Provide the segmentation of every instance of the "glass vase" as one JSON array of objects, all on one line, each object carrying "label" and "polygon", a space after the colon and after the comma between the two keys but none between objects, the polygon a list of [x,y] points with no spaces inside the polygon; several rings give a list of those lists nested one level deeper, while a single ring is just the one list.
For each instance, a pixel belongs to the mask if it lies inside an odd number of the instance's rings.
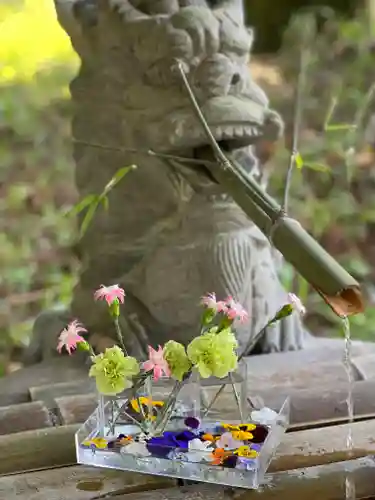
[{"label": "glass vase", "polygon": [[182,382],[175,381],[169,378],[163,377],[155,381],[152,377],[148,377],[135,387],[114,396],[107,396],[99,395],[98,412],[99,433],[105,438],[112,437],[128,433],[140,433],[147,436],[154,436],[160,434],[167,428],[176,427],[182,419],[189,417],[200,417],[200,392],[199,381],[195,374],[191,374],[189,380]]},{"label": "glass vase", "polygon": [[216,484],[255,489],[260,485],[289,421],[289,403],[287,399],[278,413],[261,404],[254,409],[255,398],[249,395],[246,363],[241,361],[237,370],[224,379],[202,379],[196,371],[185,382],[177,383],[170,379],[161,379],[156,382],[149,379],[134,390],[129,390],[114,397],[101,397],[96,411],[76,433],[77,462],[84,464]]}]

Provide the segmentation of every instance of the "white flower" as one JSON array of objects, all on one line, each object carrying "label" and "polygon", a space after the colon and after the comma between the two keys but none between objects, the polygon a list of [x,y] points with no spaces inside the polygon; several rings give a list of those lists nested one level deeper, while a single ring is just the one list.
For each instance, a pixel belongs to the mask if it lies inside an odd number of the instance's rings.
[{"label": "white flower", "polygon": [[122,453],[129,454],[133,455],[137,457],[142,457],[149,456],[151,455],[147,448],[145,443],[143,442],[132,442],[122,448],[121,451]]},{"label": "white flower", "polygon": [[263,425],[272,425],[278,417],[278,413],[271,409],[267,407],[264,407],[260,410],[255,410],[251,412],[251,420],[256,423]]},{"label": "white flower", "polygon": [[306,313],[306,309],[299,298],[295,294],[291,293],[288,293],[288,300],[293,309],[302,316]]},{"label": "white flower", "polygon": [[196,463],[204,461],[212,461],[212,455],[213,449],[210,442],[202,442],[199,438],[189,441],[188,446],[188,452],[184,454],[187,461]]},{"label": "white flower", "polygon": [[221,448],[231,450],[236,449],[244,445],[244,441],[235,440],[230,432],[226,432],[224,433],[223,433],[219,440],[215,443],[217,448]]}]

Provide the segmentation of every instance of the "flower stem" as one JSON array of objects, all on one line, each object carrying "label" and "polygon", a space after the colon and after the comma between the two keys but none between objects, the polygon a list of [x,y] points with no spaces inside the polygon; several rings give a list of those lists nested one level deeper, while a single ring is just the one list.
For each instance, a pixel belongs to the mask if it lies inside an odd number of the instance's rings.
[{"label": "flower stem", "polygon": [[185,382],[176,381],[175,384],[161,413],[155,424],[155,433],[160,426],[160,433],[164,432],[166,426],[169,420],[170,415],[174,408],[177,400],[177,395],[182,386]]},{"label": "flower stem", "polygon": [[236,402],[238,409],[240,415],[241,423],[244,423],[244,416],[242,411],[242,407],[239,395],[236,387],[234,382],[232,373],[230,373],[229,376],[232,387],[233,392]]},{"label": "flower stem", "polygon": [[118,316],[114,317],[114,323],[117,336],[122,348],[125,355],[126,356],[128,356],[128,354],[124,343],[123,336],[120,326]]},{"label": "flower stem", "polygon": [[[264,334],[267,327],[273,323],[275,318],[272,318],[256,335],[249,340],[240,356],[238,357],[238,361],[242,361],[243,357],[247,355],[256,344],[259,340]],[[219,397],[225,388],[226,384],[222,384],[221,386],[209,404],[206,408],[203,416],[205,417],[208,413]],[[235,389],[233,385],[232,379],[232,375],[230,374],[231,381],[233,389]],[[236,393],[235,396],[236,398]],[[238,398],[238,393],[237,396]],[[237,397],[236,400],[237,402]]]}]

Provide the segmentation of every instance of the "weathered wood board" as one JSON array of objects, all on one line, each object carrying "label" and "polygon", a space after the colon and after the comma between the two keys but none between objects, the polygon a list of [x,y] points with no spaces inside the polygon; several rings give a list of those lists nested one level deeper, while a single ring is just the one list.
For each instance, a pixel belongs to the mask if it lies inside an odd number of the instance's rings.
[{"label": "weathered wood board", "polygon": [[191,486],[178,487],[174,480],[146,475],[79,466],[64,467],[0,477],[0,498],[5,500],[97,500],[106,498],[116,500],[230,500],[234,499],[283,500],[297,499],[312,500],[342,500],[345,496],[344,483],[348,476],[354,482],[358,499],[365,498],[375,495],[375,462],[371,457],[356,460],[271,474],[267,474],[265,484],[257,491],[237,489],[233,490],[210,484],[198,484]]},{"label": "weathered wood board", "polygon": [[[33,431],[28,431],[4,436],[0,441],[0,474],[37,469],[54,466],[70,465],[76,462],[74,435],[79,426],[75,425],[66,426]],[[337,426],[300,431],[286,434],[283,439],[270,466],[270,471],[283,471],[303,467],[320,465],[349,459],[346,447],[346,439],[349,429],[349,424]],[[375,420],[357,422],[351,425],[354,443],[352,458],[363,457],[375,453]]]}]

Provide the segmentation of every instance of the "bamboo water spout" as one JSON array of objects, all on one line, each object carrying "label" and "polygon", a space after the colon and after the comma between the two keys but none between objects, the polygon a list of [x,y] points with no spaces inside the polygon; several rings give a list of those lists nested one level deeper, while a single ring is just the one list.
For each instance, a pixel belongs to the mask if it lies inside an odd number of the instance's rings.
[{"label": "bamboo water spout", "polygon": [[207,163],[207,167],[213,176],[227,193],[231,196],[264,234],[269,237],[275,247],[315,289],[338,316],[345,317],[364,311],[364,302],[360,287],[357,281],[330,255],[321,246],[301,225],[298,221],[286,214],[280,205],[271,197],[248,175],[240,164],[231,158],[229,154],[224,154],[217,143],[201,111],[190,86],[182,65],[178,62],[177,67],[197,117],[205,131],[211,147],[208,156],[214,156],[216,164]]},{"label": "bamboo water spout", "polygon": [[225,168],[220,164],[220,168],[212,169],[212,173],[219,182],[265,235],[270,237],[274,246],[280,251],[286,260],[292,264],[295,268],[314,288],[334,311],[338,316],[347,316],[362,312],[364,308],[363,298],[358,282],[330,255],[319,244],[301,225],[298,221],[282,213],[281,207],[248,176],[237,162],[230,160],[231,168]]}]

